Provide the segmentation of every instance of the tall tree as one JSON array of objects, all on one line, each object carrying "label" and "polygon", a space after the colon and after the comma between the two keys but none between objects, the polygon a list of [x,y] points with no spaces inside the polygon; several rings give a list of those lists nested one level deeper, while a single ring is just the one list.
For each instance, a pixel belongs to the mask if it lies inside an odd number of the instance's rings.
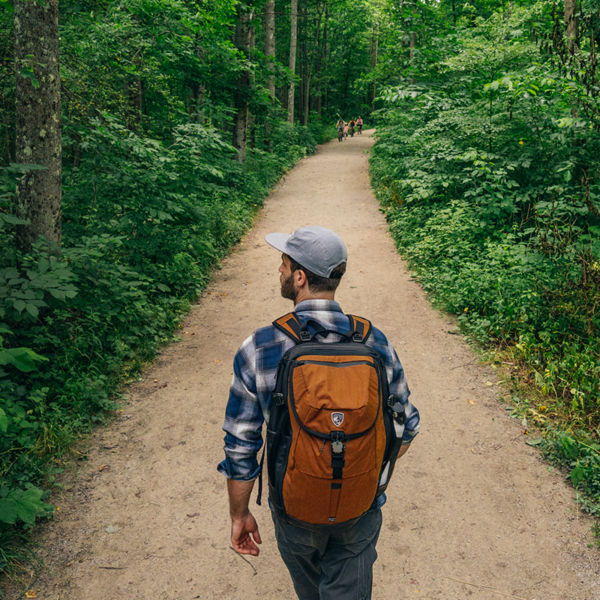
[{"label": "tall tree", "polygon": [[249,100],[251,84],[251,71],[249,63],[249,57],[252,43],[254,39],[253,26],[254,11],[251,7],[240,5],[235,34],[235,44],[241,54],[243,63],[238,78],[234,100],[236,111],[233,139],[233,146],[238,149],[237,161],[245,162],[249,116]]},{"label": "tall tree", "polygon": [[578,26],[576,14],[577,8],[577,0],[564,0],[564,15],[566,31],[567,44],[569,55],[575,54],[578,49]]},{"label": "tall tree", "polygon": [[30,222],[18,229],[18,244],[25,251],[41,236],[59,245],[61,241],[61,189],[62,167],[61,136],[61,102],[59,65],[58,0],[15,0],[14,5],[16,91],[16,159],[18,163],[35,164],[44,168],[29,171],[18,184],[16,200],[17,215]]},{"label": "tall tree", "polygon": [[291,77],[288,90],[288,122],[293,123],[294,121],[295,80],[296,59],[297,37],[298,0],[291,0],[290,36],[289,68]]},{"label": "tall tree", "polygon": [[265,43],[265,54],[267,58],[267,67],[269,72],[268,77],[268,88],[271,98],[275,99],[275,58],[276,54],[275,37],[275,0],[268,0],[265,4],[264,11]]},{"label": "tall tree", "polygon": [[[378,63],[379,45],[379,21],[377,20],[375,24],[372,32],[370,54],[370,63],[371,71],[375,69]],[[375,79],[372,84],[372,90],[370,99],[371,107],[373,110],[374,108],[377,91],[377,84]]]}]

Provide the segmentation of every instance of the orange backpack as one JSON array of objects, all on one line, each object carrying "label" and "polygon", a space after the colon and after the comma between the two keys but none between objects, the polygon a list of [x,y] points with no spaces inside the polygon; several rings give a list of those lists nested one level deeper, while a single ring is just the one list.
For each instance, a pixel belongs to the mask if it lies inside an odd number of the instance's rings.
[{"label": "orange backpack", "polygon": [[391,411],[396,399],[389,395],[386,371],[379,353],[364,343],[371,332],[371,322],[349,314],[351,333],[338,342],[328,343],[316,339],[329,333],[314,321],[309,322],[316,332],[313,336],[298,320],[293,312],[274,320],[273,325],[293,339],[297,344],[285,353],[279,365],[267,429],[267,463],[269,482],[269,497],[274,509],[293,519],[310,524],[329,524],[346,522],[359,517],[367,511],[387,486],[401,443],[401,430],[405,416]]}]

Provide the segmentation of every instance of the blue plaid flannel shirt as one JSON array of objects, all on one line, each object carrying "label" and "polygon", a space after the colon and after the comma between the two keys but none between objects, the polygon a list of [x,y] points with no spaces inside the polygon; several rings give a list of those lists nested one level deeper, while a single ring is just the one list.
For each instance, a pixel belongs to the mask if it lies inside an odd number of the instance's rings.
[{"label": "blue plaid flannel shirt", "polygon": [[[270,324],[257,330],[243,342],[234,359],[234,370],[223,428],[226,434],[224,449],[226,458],[218,465],[217,469],[229,478],[237,480],[250,480],[256,478],[260,471],[257,455],[262,445],[262,423],[268,421],[272,392],[275,386],[276,373],[278,365],[285,352],[294,345],[293,340]],[[383,358],[390,386],[390,393],[395,395],[405,406],[407,420],[403,436],[403,443],[410,443],[419,431],[419,412],[408,400],[409,391],[402,366],[393,347],[381,331],[374,327],[366,343],[377,350]],[[346,334],[351,330],[349,320],[337,302],[330,300],[314,299],[300,302],[294,309],[298,319],[303,323],[310,319],[315,320],[326,329]],[[339,341],[331,333],[325,341]]]}]

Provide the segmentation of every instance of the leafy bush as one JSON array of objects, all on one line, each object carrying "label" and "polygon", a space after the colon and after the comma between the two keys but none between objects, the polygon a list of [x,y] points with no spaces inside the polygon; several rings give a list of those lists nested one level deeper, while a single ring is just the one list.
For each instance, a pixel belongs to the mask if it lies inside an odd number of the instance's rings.
[{"label": "leafy bush", "polygon": [[0,182],[0,233],[7,242],[0,251],[0,535],[0,557],[8,555],[4,545],[39,519],[53,514],[46,498],[59,468],[56,463],[81,431],[86,431],[117,405],[119,387],[153,357],[161,345],[170,340],[188,306],[208,282],[211,270],[250,226],[257,208],[281,174],[316,146],[311,132],[284,124],[278,129],[274,154],[252,149],[244,166],[235,160],[235,151],[216,129],[197,124],[177,125],[168,144],[141,136],[126,128],[115,118],[105,114],[84,137],[80,165],[65,169],[63,247],[59,252],[41,240],[27,256],[15,250],[14,228],[23,222],[10,215],[14,181],[24,167],[4,168]]},{"label": "leafy bush", "polygon": [[[578,449],[568,462],[573,482],[600,503],[597,445],[600,435],[600,235],[600,132],[594,121],[582,84],[564,77],[527,36],[544,9],[536,4],[478,21],[477,27],[464,27],[453,41],[456,51],[441,62],[422,63],[418,75],[412,70],[383,94],[386,104],[379,112],[378,139],[371,158],[371,177],[398,246],[436,305],[459,316],[460,326],[479,342],[500,348],[520,365],[528,381],[543,395],[549,411],[557,417]],[[558,436],[551,444],[553,454],[567,456],[565,437]]]}]

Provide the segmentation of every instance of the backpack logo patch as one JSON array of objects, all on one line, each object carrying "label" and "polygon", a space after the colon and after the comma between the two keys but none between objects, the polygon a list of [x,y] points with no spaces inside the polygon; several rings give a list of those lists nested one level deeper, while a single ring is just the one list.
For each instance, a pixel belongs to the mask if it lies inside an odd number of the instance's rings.
[{"label": "backpack logo patch", "polygon": [[344,414],[339,412],[335,412],[331,414],[331,418],[333,423],[336,427],[340,427],[344,420]]}]

